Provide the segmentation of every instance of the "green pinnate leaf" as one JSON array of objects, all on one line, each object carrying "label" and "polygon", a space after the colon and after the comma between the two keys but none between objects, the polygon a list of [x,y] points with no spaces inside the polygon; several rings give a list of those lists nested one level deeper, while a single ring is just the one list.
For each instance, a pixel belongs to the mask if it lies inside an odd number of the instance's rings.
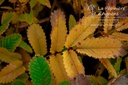
[{"label": "green pinnate leaf", "polygon": [[52,76],[51,75],[49,66],[46,60],[46,59],[41,56],[37,56],[39,57],[34,57],[31,61],[29,65],[29,69],[30,77],[31,78],[34,85],[50,85]]},{"label": "green pinnate leaf", "polygon": [[27,85],[22,81],[18,80],[14,80],[16,81],[13,81],[11,85]]},{"label": "green pinnate leaf", "polygon": [[21,47],[22,48],[28,52],[32,53],[32,49],[26,42],[22,41],[21,41],[19,45],[19,47]]},{"label": "green pinnate leaf", "polygon": [[64,81],[59,84],[60,85],[71,85],[70,82],[66,81]]},{"label": "green pinnate leaf", "polygon": [[0,27],[0,35],[4,33],[8,27],[10,22],[11,22],[12,19],[14,14],[12,13],[10,13],[6,12],[8,13],[3,13],[2,18],[1,20],[2,24]]},{"label": "green pinnate leaf", "polygon": [[12,52],[13,52],[20,43],[21,42],[21,38],[22,38],[20,34],[14,34],[7,36],[4,38],[0,40],[0,47],[3,47],[7,49]]}]

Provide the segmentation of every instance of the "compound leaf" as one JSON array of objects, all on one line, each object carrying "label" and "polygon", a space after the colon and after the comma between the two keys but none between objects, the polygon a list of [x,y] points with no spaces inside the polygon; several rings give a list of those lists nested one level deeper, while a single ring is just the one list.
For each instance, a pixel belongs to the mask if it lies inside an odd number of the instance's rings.
[{"label": "compound leaf", "polygon": [[34,24],[30,25],[28,30],[27,31],[27,35],[29,42],[34,50],[36,56],[37,55],[45,55],[47,52],[46,39],[45,33],[44,32],[42,28],[39,24]]},{"label": "compound leaf", "polygon": [[37,56],[39,57],[34,57],[31,61],[29,65],[29,69],[30,77],[31,78],[34,85],[50,85],[51,80],[52,76],[51,77],[50,69],[48,63],[45,58],[41,57],[43,56]]},{"label": "compound leaf", "polygon": [[5,61],[3,62],[11,63],[16,61],[20,59],[21,59],[21,55],[17,53],[13,53],[4,48],[0,48],[0,60]]},{"label": "compound leaf", "polygon": [[75,46],[77,44],[86,38],[88,38],[86,37],[93,33],[98,26],[99,24],[100,15],[91,15],[87,17],[84,17],[78,22],[79,23],[75,25],[70,31],[68,36],[67,37],[65,45],[67,48]]},{"label": "compound leaf", "polygon": [[10,22],[11,22],[11,21],[13,17],[13,13],[10,13],[7,12],[3,13],[1,21],[2,25],[0,27],[0,35],[4,33],[8,27]]},{"label": "compound leaf", "polygon": [[52,13],[51,18],[52,31],[51,36],[51,45],[50,52],[53,53],[56,51],[59,52],[61,51],[64,45],[65,40],[67,31],[66,26],[66,24],[65,17],[63,13],[60,9],[53,12],[55,13]]},{"label": "compound leaf", "polygon": [[106,37],[107,38],[89,38],[78,44],[76,48],[78,50],[76,51],[80,53],[87,54],[89,56],[96,58],[100,58],[98,59],[103,58],[113,58],[117,57],[122,56],[124,55],[125,51],[122,47],[122,44],[120,40],[119,42],[119,40]]},{"label": "compound leaf", "polygon": [[58,84],[59,83],[63,81],[68,80],[66,71],[65,70],[63,62],[63,58],[62,55],[58,54],[56,56],[52,55],[50,57],[50,66],[53,73]]},{"label": "compound leaf", "polygon": [[80,74],[84,74],[84,68],[82,64],[78,58],[77,53],[76,55],[75,51],[71,50],[67,51],[64,51],[63,54],[63,61],[67,74],[69,77],[69,78],[73,79],[74,78],[78,75]]},{"label": "compound leaf", "polygon": [[17,77],[25,72],[25,67],[23,67],[22,63],[23,65],[22,61],[17,61],[10,63],[10,64],[3,68],[0,72],[0,83],[7,83],[11,82]]},{"label": "compound leaf", "polygon": [[21,42],[21,38],[22,38],[20,34],[12,34],[8,36],[6,36],[6,37],[1,39],[0,42],[0,47],[3,47],[12,52],[13,52],[20,43]]}]

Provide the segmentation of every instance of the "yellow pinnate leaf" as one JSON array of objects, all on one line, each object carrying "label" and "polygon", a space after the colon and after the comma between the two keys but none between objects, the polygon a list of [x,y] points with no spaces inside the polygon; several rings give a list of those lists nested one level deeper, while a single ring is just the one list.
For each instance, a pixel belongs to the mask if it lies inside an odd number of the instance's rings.
[{"label": "yellow pinnate leaf", "polygon": [[67,74],[64,67],[63,62],[63,58],[61,54],[57,54],[56,56],[52,55],[50,57],[50,66],[53,73],[58,84],[63,81],[68,80]]},{"label": "yellow pinnate leaf", "polygon": [[101,62],[110,73],[115,77],[117,77],[117,75],[116,71],[113,66],[108,59],[100,59]]},{"label": "yellow pinnate leaf", "polygon": [[71,50],[67,51],[64,51],[63,54],[63,61],[67,74],[69,77],[70,78],[72,79],[76,77],[77,75],[82,74],[84,75],[84,68],[82,64],[78,58],[77,53],[76,55],[75,51]]},{"label": "yellow pinnate leaf", "polygon": [[[87,5],[89,4],[85,3],[84,10],[84,16],[86,16],[86,17],[90,15],[91,13],[91,9],[90,11],[91,8]],[[83,3],[84,3],[84,2],[83,1]]]},{"label": "yellow pinnate leaf", "polygon": [[[112,13],[116,13],[115,10],[111,9],[110,11],[110,9],[106,9],[106,12],[104,20],[104,32],[106,33],[110,30],[111,30],[114,22],[115,16],[116,15]],[[110,1],[109,3],[109,1],[106,3],[108,8],[115,8],[116,10],[116,8],[115,4],[111,5],[112,2]]]},{"label": "yellow pinnate leaf", "polygon": [[28,30],[27,31],[27,35],[29,42],[34,50],[36,56],[37,55],[45,55],[47,52],[46,39],[45,34],[41,26],[37,24],[33,24],[31,25],[30,25]]},{"label": "yellow pinnate leaf", "polygon": [[7,83],[11,82],[17,77],[26,71],[25,70],[25,69],[22,64],[23,64],[22,61],[17,61],[13,62],[8,65],[0,71],[0,83]]},{"label": "yellow pinnate leaf", "polygon": [[86,37],[93,33],[98,26],[99,24],[100,15],[93,15],[95,16],[91,15],[87,17],[84,17],[80,20],[78,24],[74,26],[75,27],[70,30],[72,31],[70,31],[68,36],[67,37],[65,45],[67,48],[75,46],[77,44],[79,43],[77,42],[80,42],[86,38],[88,38]]},{"label": "yellow pinnate leaf", "polygon": [[57,85],[57,82],[55,78],[53,73],[52,72],[52,77],[51,84],[49,85]]},{"label": "yellow pinnate leaf", "polygon": [[113,58],[121,56],[123,56],[125,52],[125,50],[123,49],[121,41],[117,39],[114,39],[106,37],[107,38],[89,38],[78,44],[76,48],[78,50],[76,51],[80,53],[87,54],[89,56],[96,58],[100,58],[98,59],[103,58]]},{"label": "yellow pinnate leaf", "polygon": [[128,17],[125,18],[127,19],[119,21],[115,26],[115,28],[117,31],[121,31],[127,29],[128,29]]},{"label": "yellow pinnate leaf", "polygon": [[122,33],[114,33],[109,37],[111,37],[115,39],[123,40],[124,41],[128,41],[128,34]]},{"label": "yellow pinnate leaf", "polygon": [[52,13],[51,18],[52,31],[51,36],[51,45],[50,52],[53,53],[57,51],[58,52],[60,52],[62,49],[64,45],[65,40],[67,33],[66,24],[65,17],[62,11],[60,9],[53,12],[55,13]]},{"label": "yellow pinnate leaf", "polygon": [[114,22],[115,16],[113,15],[106,15],[104,21],[104,32],[106,33],[110,30],[111,30]]},{"label": "yellow pinnate leaf", "polygon": [[21,59],[21,55],[17,53],[13,53],[4,48],[0,48],[0,60],[5,61],[3,62],[11,63],[20,59]]}]

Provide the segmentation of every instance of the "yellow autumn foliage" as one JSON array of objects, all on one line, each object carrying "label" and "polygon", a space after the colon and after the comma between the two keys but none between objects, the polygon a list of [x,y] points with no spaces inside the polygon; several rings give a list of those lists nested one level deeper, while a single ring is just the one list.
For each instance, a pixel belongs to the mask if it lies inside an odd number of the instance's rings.
[{"label": "yellow autumn foliage", "polygon": [[0,72],[0,83],[7,83],[11,82],[17,77],[21,74],[25,72],[25,68],[22,64],[24,63],[21,61],[17,61],[10,63],[10,64],[3,68]]},{"label": "yellow autumn foliage", "polygon": [[82,64],[78,58],[78,57],[75,51],[71,50],[67,51],[64,51],[63,54],[63,61],[67,74],[70,79],[72,79],[76,77],[77,75],[82,74],[84,75],[84,68]]},{"label": "yellow autumn foliage", "polygon": [[128,41],[128,34],[122,33],[113,33],[113,34],[109,36],[115,39],[118,39],[124,41]]},{"label": "yellow autumn foliage", "polygon": [[104,24],[104,32],[106,33],[110,30],[111,30],[113,25],[115,16],[113,15],[107,15],[106,17],[105,15]]},{"label": "yellow autumn foliage", "polygon": [[78,24],[75,25],[74,28],[71,29],[68,36],[67,37],[65,44],[65,45],[67,48],[75,46],[77,44],[86,38],[88,38],[86,37],[93,33],[98,26],[99,25],[100,15],[91,15],[87,17],[83,17],[78,23]]},{"label": "yellow autumn foliage", "polygon": [[121,31],[127,29],[128,27],[128,18],[127,16],[124,20],[120,20],[115,26],[115,28],[117,31]]},{"label": "yellow autumn foliage", "polygon": [[48,52],[47,51],[46,39],[45,35],[44,31],[43,31],[41,26],[38,24],[34,24],[30,25],[28,30],[27,31],[27,35],[29,42],[34,50],[36,56],[37,55],[44,55]]},{"label": "yellow autumn foliage", "polygon": [[69,80],[68,79],[67,74],[65,70],[63,62],[63,58],[61,54],[57,54],[55,57],[55,55],[51,55],[50,58],[50,66],[53,73],[58,84],[62,82],[63,81]]},{"label": "yellow autumn foliage", "polygon": [[21,55],[17,53],[13,53],[4,48],[0,48],[0,60],[5,61],[3,62],[11,63],[21,59]]},{"label": "yellow autumn foliage", "polygon": [[82,42],[78,44],[76,48],[77,52],[81,53],[86,54],[89,56],[100,59],[101,58],[113,58],[121,56],[123,56],[125,52],[123,48],[122,47],[123,45],[120,40],[116,39],[108,38],[110,37],[107,37],[103,38],[88,38]]},{"label": "yellow autumn foliage", "polygon": [[51,46],[50,51],[51,53],[55,53],[56,51],[59,52],[63,49],[64,44],[67,33],[67,31],[65,17],[62,11],[60,9],[53,12],[55,13],[52,13],[51,18],[52,31],[51,34]]},{"label": "yellow autumn foliage", "polygon": [[115,69],[109,60],[110,59],[99,59],[101,62],[105,67],[111,74],[112,76],[117,77],[117,74]]}]

